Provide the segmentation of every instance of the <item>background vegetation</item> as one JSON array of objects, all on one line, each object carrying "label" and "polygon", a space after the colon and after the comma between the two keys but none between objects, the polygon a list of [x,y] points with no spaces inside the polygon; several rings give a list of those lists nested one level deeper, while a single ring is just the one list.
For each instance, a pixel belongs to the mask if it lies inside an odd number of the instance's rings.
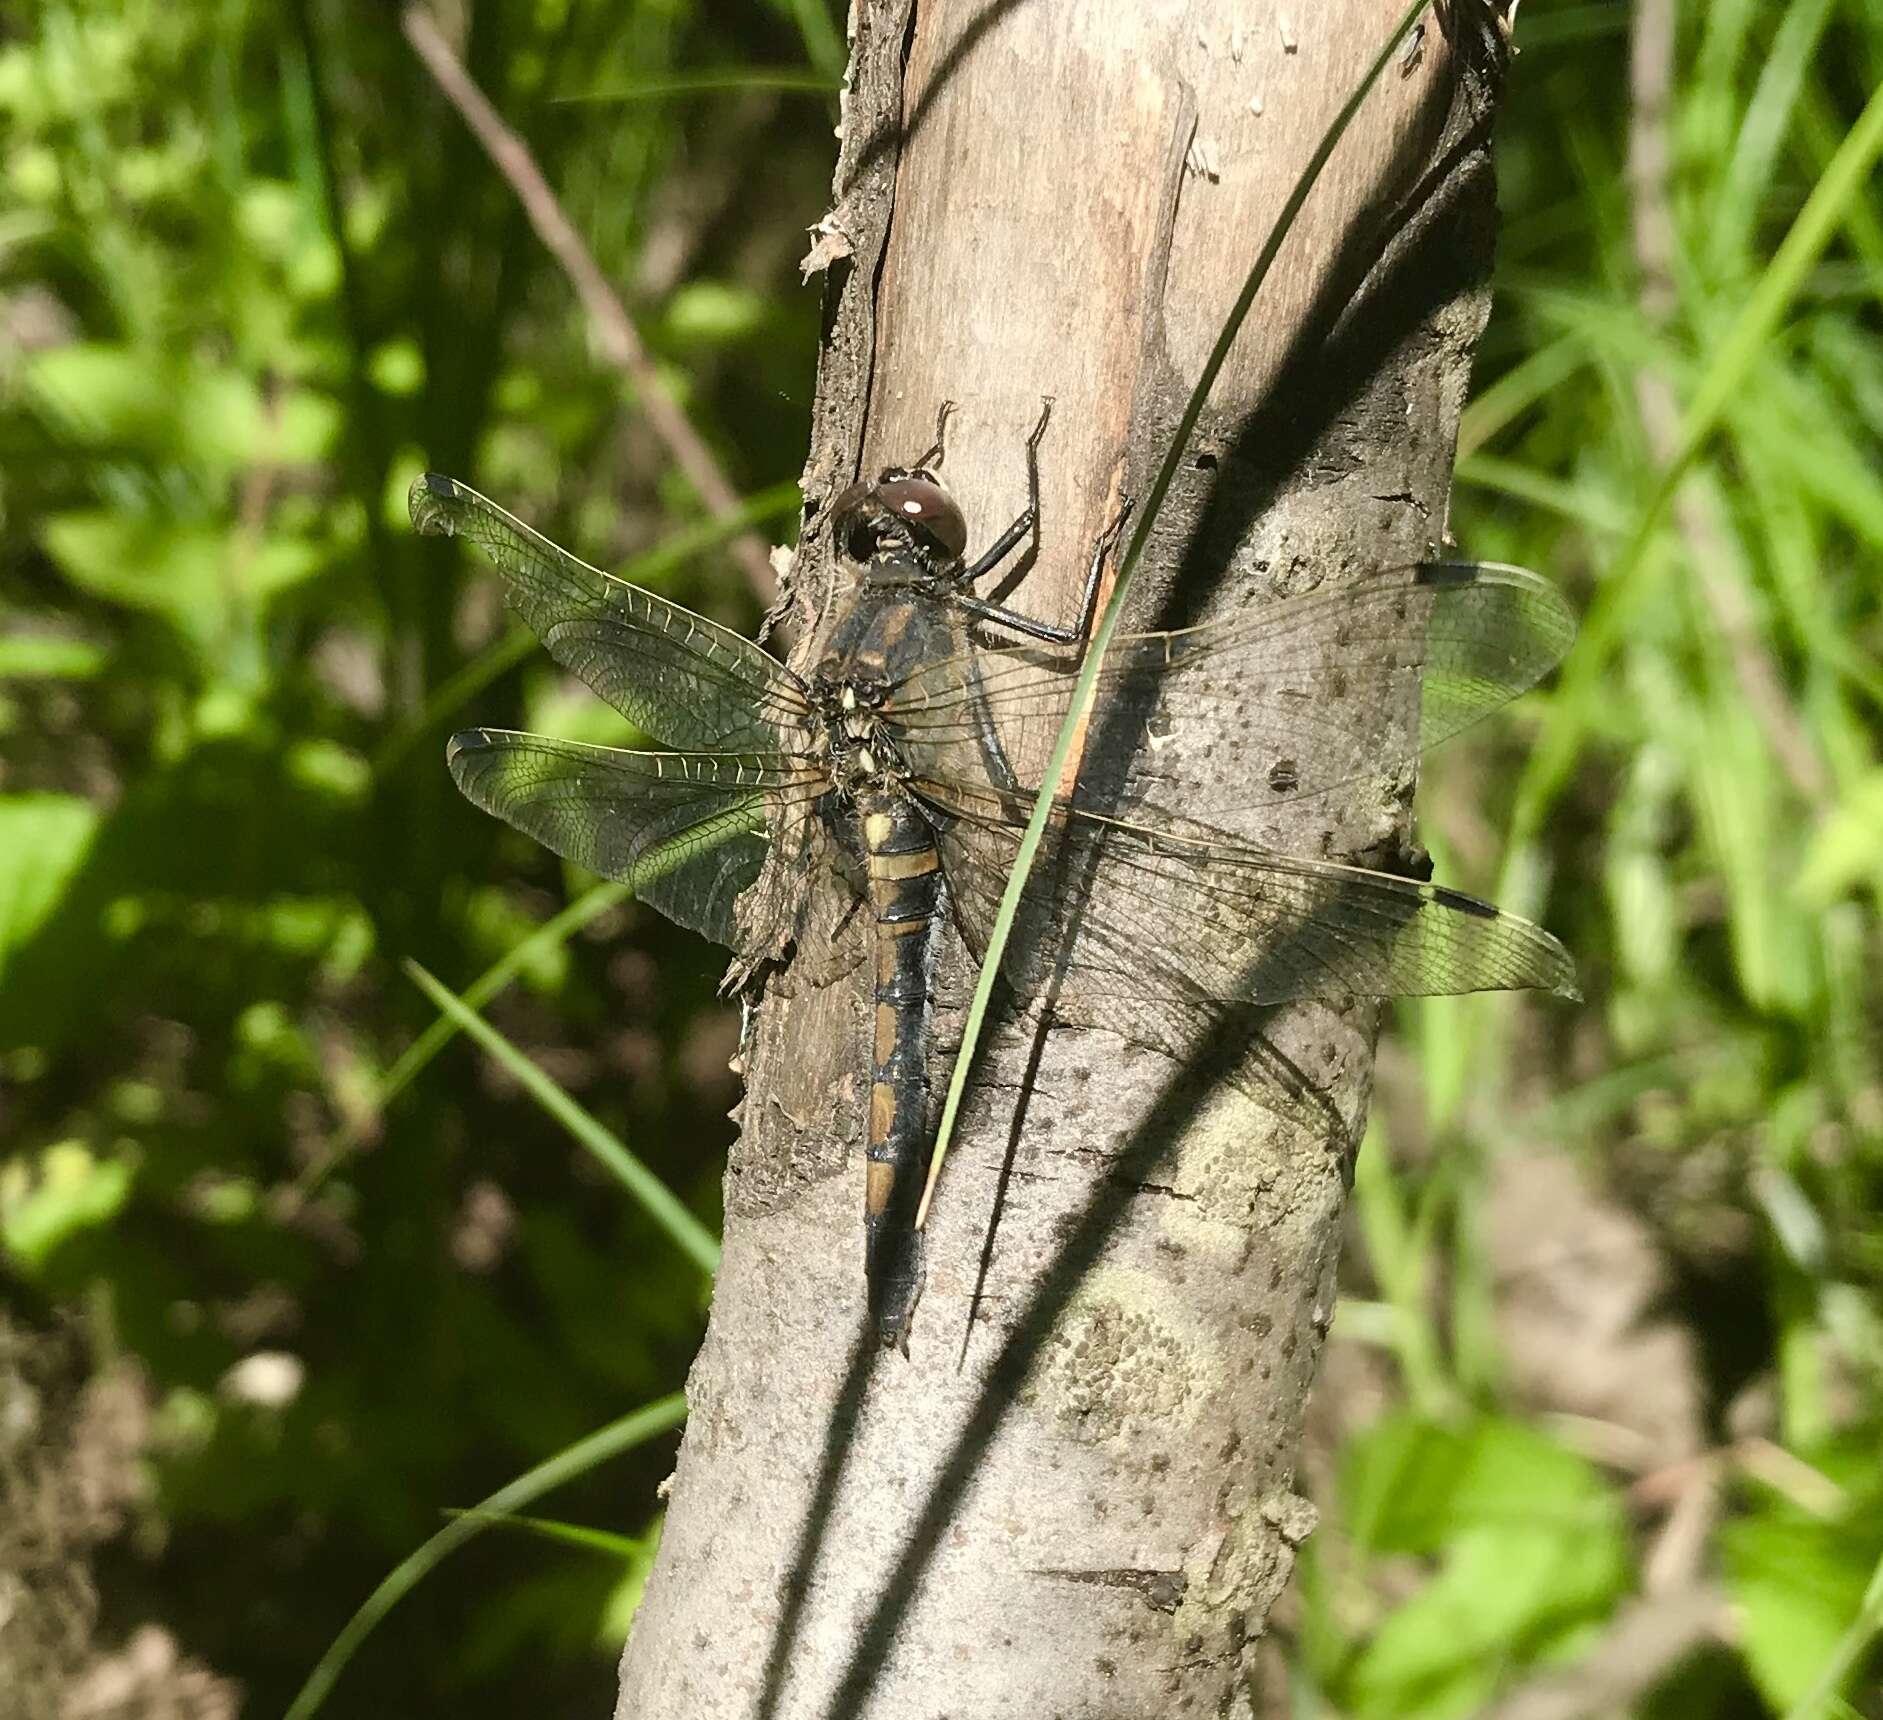
[{"label": "background vegetation", "polygon": [[[344,1670],[329,1712],[599,1715],[657,1526],[672,1408],[705,1313],[704,1274],[494,1062],[459,1041],[405,1081],[436,1006],[400,972],[409,957],[461,990],[590,884],[460,802],[439,764],[440,736],[464,716],[611,736],[541,656],[519,656],[482,570],[405,527],[404,487],[426,465],[466,476],[590,558],[618,567],[704,520],[503,184],[380,6],[329,0],[0,0],[0,1526],[0,1716],[191,1714],[280,1714],[374,1586],[447,1519],[592,1430],[651,1404],[619,1456],[556,1492],[551,1511],[614,1539],[483,1534],[417,1585]],[[1618,1706],[1666,1716],[1808,1711],[1835,1686],[1858,1713],[1883,1714],[1872,1641],[1883,1620],[1883,1040],[1880,1036],[1883,218],[1874,183],[1883,22],[1866,0],[1643,0],[1661,11],[1529,0],[1499,150],[1506,216],[1497,304],[1465,430],[1455,531],[1469,548],[1547,570],[1589,615],[1561,682],[1431,772],[1422,830],[1448,876],[1544,917],[1580,956],[1590,1001],[1579,1014],[1501,1000],[1406,1007],[1388,1048],[1308,1473],[1326,1520],[1279,1623],[1299,1712],[1460,1716],[1548,1672],[1621,1678]],[[675,391],[743,494],[793,479],[802,461],[819,309],[795,268],[826,195],[841,31],[820,0],[478,0],[465,52],[473,75],[530,144]],[[712,998],[720,954],[629,903],[536,940],[489,1017],[713,1223],[737,1022]],[[758,607],[731,557],[666,554],[650,577],[679,600],[748,627]]]}]

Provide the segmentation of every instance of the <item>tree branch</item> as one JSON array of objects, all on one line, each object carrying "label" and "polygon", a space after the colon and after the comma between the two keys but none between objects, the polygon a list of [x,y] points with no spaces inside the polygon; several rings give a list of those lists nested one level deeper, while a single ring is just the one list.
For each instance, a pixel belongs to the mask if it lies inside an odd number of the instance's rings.
[{"label": "tree branch", "polygon": [[[1227,1713],[1313,1513],[1294,1480],[1302,1413],[1333,1305],[1347,1149],[1367,1100],[1374,1010],[1317,1006],[1166,1022],[1058,994],[1051,1025],[1009,1020],[987,1039],[927,1238],[928,1275],[907,1361],[873,1342],[862,1284],[860,1139],[868,1090],[865,970],[832,984],[798,962],[773,983],[752,1021],[742,1133],[727,1170],[725,1252],[661,1549],[622,1669],[622,1720],[911,1720],[923,1714]],[[826,329],[807,478],[800,590],[814,600],[835,589],[827,501],[851,477],[918,456],[950,399],[946,476],[981,547],[1027,502],[1026,438],[1047,395],[1057,402],[1040,455],[1041,537],[1023,608],[1052,622],[1075,615],[1091,550],[1127,493],[1145,496],[1264,234],[1389,28],[1372,0],[1295,9],[1292,50],[1240,0],[1201,0],[1174,11],[1118,0],[901,0],[859,6],[836,207],[828,219]],[[1495,30],[1448,36],[1468,8],[1438,8],[1421,55],[1389,68],[1305,205],[1190,442],[1142,564],[1125,625],[1177,625],[1255,613],[1280,592],[1418,556],[1442,530],[1458,412],[1488,304],[1492,188],[1485,132],[1502,62]],[[1403,840],[1417,713],[1356,686],[1330,693],[1315,719],[1352,744],[1354,789],[1245,817],[1255,752],[1230,734],[1158,754],[1172,803],[1285,852],[1377,859]],[[970,968],[962,949],[939,962],[934,1070],[958,1037]],[[1103,771],[1125,743],[1099,707],[1087,757]],[[1030,734],[1009,756],[1034,783],[1052,735]]]}]

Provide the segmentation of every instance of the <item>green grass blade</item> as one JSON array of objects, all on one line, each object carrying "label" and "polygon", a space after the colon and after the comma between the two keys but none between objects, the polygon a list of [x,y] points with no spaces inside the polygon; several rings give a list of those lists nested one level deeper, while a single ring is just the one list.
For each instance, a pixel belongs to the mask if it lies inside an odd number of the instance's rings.
[{"label": "green grass blade", "polygon": [[1874,92],[1763,273],[1746,304],[1707,366],[1683,424],[1679,452],[1661,479],[1649,516],[1658,517],[1680,476],[1710,438],[1756,362],[1766,350],[1827,244],[1842,224],[1849,202],[1868,193],[1871,173],[1883,146],[1883,87]]},{"label": "green grass blade", "polygon": [[1530,759],[1517,792],[1511,838],[1512,851],[1527,850],[1580,755],[1585,732],[1608,706],[1600,685],[1652,582],[1650,556],[1659,524],[1683,477],[1719,427],[1722,417],[1766,351],[1827,244],[1842,225],[1849,204],[1868,193],[1871,173],[1883,148],[1883,87],[1878,87],[1862,110],[1761,276],[1737,319],[1712,353],[1685,414],[1675,456],[1659,474],[1625,549],[1606,575],[1563,672],[1550,723]]},{"label": "green grass blade", "polygon": [[1563,335],[1538,348],[1469,403],[1462,413],[1457,441],[1457,458],[1461,461],[1485,446],[1511,423],[1549,397],[1590,362],[1589,346],[1580,330]]},{"label": "green grass blade", "polygon": [[1458,459],[1453,476],[1458,484],[1509,497],[1536,509],[1556,513],[1594,535],[1620,534],[1628,525],[1624,513],[1605,495],[1518,462],[1483,454]]},{"label": "green grass blade", "polygon": [[519,1515],[478,1507],[446,1513],[453,1520],[472,1519],[487,1527],[513,1529],[580,1550],[596,1552],[624,1563],[640,1556],[645,1551],[645,1543],[637,1538],[564,1521]]},{"label": "green grass blade", "polygon": [[622,1142],[476,1013],[414,960],[403,963],[406,972],[440,1010],[506,1068],[532,1098],[614,1176],[681,1249],[709,1275],[717,1270],[720,1250],[715,1239],[675,1195]]},{"label": "green grass blade", "polygon": [[1832,1700],[1883,1632],[1883,1559],[1876,1565],[1856,1617],[1840,1639],[1831,1656],[1806,1695],[1789,1710],[1785,1720],[1825,1720],[1831,1712],[1855,1712],[1849,1709],[1833,1710]]},{"label": "green grass blade", "polygon": [[926,1184],[914,1224],[921,1229],[946,1154],[1018,905],[1032,870],[1059,783],[1085,721],[1107,646],[1117,627],[1136,568],[1209,395],[1258,292],[1319,175],[1348,126],[1425,7],[1425,0],[1412,0],[1368,70],[1327,129],[1286,200],[1231,309],[1186,404],[1123,557],[1112,593],[1085,653],[1083,665],[1004,892],[979,971],[960,1048],[953,1065]]},{"label": "green grass blade", "polygon": [[1707,216],[1707,251],[1710,270],[1716,279],[1731,279],[1746,274],[1760,213],[1770,190],[1774,170],[1801,91],[1812,72],[1831,8],[1831,0],[1797,0],[1786,9],[1763,61],[1757,83],[1742,119],[1723,181],[1710,203]]},{"label": "green grass blade", "polygon": [[503,1516],[620,1454],[681,1425],[687,1412],[684,1393],[674,1393],[621,1417],[521,1475],[440,1530],[400,1563],[378,1586],[340,1632],[302,1686],[286,1714],[286,1720],[307,1720],[319,1709],[358,1647],[400,1600],[455,1549],[482,1531],[493,1516]]},{"label": "green grass blade", "polygon": [[761,90],[834,94],[840,89],[840,78],[822,71],[798,67],[729,66],[653,79],[636,80],[604,89],[564,93],[552,98],[559,103],[584,104],[625,103],[687,94]]},{"label": "green grass blade", "polygon": [[844,36],[833,18],[829,0],[789,0],[789,7],[808,56],[819,69],[834,82],[843,76],[847,68],[848,52]]},{"label": "green grass blade", "polygon": [[[359,1119],[334,1132],[296,1183],[297,1197],[308,1199],[331,1172],[361,1145],[371,1125],[437,1054],[455,1038],[460,1029],[454,1018],[440,1014],[412,1041],[363,1100]],[[536,958],[554,948],[597,917],[630,899],[632,893],[620,884],[605,881],[594,886],[519,941],[458,994],[472,1010],[481,1010]]]}]

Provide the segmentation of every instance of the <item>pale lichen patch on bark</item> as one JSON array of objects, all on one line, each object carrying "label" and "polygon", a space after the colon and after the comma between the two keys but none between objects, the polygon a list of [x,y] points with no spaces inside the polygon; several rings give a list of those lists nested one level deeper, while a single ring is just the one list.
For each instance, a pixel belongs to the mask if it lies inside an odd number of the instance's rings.
[{"label": "pale lichen patch on bark", "polygon": [[1317,1526],[1318,1516],[1311,1503],[1285,1486],[1256,1495],[1243,1488],[1232,1489],[1224,1507],[1227,1521],[1220,1531],[1197,1543],[1185,1565],[1183,1595],[1171,1621],[1172,1636],[1190,1660],[1209,1653],[1238,1652],[1249,1632],[1249,1620],[1261,1621],[1292,1575],[1295,1551]]},{"label": "pale lichen patch on bark", "polygon": [[1193,1203],[1167,1215],[1164,1226],[1175,1238],[1196,1246],[1239,1249],[1248,1229],[1267,1225],[1276,1217],[1272,1197],[1285,1186],[1276,1155],[1285,1138],[1272,1115],[1233,1088],[1223,1088],[1211,1096],[1179,1142],[1170,1183],[1178,1192],[1190,1196]]},{"label": "pale lichen patch on bark", "polygon": [[1204,1339],[1175,1302],[1171,1286],[1148,1273],[1111,1268],[1092,1275],[1062,1312],[1020,1399],[1047,1412],[1069,1436],[1083,1443],[1096,1443],[1153,1428],[1178,1436],[1192,1423],[1206,1391],[1212,1357]]}]

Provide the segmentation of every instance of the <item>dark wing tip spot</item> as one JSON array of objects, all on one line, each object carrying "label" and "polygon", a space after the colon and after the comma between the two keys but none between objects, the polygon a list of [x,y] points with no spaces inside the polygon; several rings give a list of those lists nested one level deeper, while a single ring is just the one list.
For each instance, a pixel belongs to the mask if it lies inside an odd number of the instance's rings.
[{"label": "dark wing tip spot", "polygon": [[1418,564],[1415,580],[1416,585],[1439,587],[1463,586],[1476,582],[1479,574],[1478,564],[1469,562],[1447,561],[1429,561]]},{"label": "dark wing tip spot", "polygon": [[491,744],[491,737],[487,730],[480,728],[471,728],[454,733],[448,740],[446,750],[446,761],[448,766],[453,765],[464,754],[487,750]]},{"label": "dark wing tip spot", "polygon": [[1493,905],[1466,893],[1442,886],[1428,886],[1430,899],[1439,904],[1476,917],[1495,920],[1501,917],[1501,911]]},{"label": "dark wing tip spot", "polygon": [[465,493],[455,480],[436,472],[426,472],[413,481],[408,494],[408,510],[414,529],[422,535],[451,535],[455,533],[456,521],[452,510],[463,503]]}]

